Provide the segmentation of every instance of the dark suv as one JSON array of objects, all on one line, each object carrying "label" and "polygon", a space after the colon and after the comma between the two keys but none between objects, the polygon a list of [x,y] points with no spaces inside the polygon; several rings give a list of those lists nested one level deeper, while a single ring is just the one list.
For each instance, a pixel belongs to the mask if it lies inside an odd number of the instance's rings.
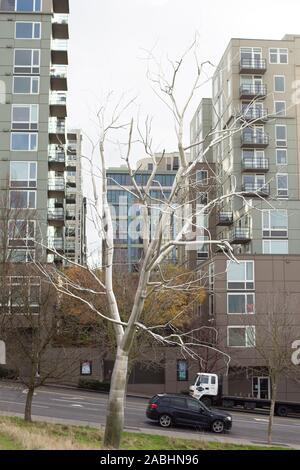
[{"label": "dark suv", "polygon": [[226,430],[230,430],[232,426],[232,417],[228,413],[217,410],[212,410],[208,408],[202,403],[195,399],[181,395],[160,394],[153,397],[149,402],[146,414],[149,419],[159,422],[160,426],[164,428],[168,428],[173,425],[178,425],[199,427],[211,430],[215,433],[222,433]]}]

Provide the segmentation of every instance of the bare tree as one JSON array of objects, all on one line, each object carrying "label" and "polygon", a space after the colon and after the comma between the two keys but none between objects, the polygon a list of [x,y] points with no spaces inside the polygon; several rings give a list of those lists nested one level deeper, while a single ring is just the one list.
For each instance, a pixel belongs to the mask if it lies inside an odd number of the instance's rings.
[{"label": "bare tree", "polygon": [[[193,275],[178,282],[179,276],[175,275],[168,279],[161,268],[173,250],[197,249],[199,243],[194,228],[199,229],[201,233],[208,230],[201,221],[205,214],[221,203],[235,197],[244,198],[243,193],[239,193],[233,183],[233,190],[228,194],[215,198],[208,203],[201,203],[192,215],[184,209],[191,203],[189,185],[198,163],[205,160],[209,151],[222,142],[239,133],[250,125],[239,114],[225,127],[220,126],[220,116],[216,126],[209,134],[210,143],[193,162],[188,162],[187,153],[192,146],[184,144],[184,130],[188,117],[188,113],[202,84],[207,81],[209,62],[199,64],[194,43],[177,62],[169,62],[171,71],[169,79],[152,55],[148,53],[148,61],[157,66],[157,72],[149,76],[155,92],[170,111],[175,127],[180,164],[172,188],[167,195],[157,179],[160,162],[156,157],[153,148],[152,119],[146,118],[144,129],[134,118],[125,119],[124,115],[130,111],[135,99],[126,101],[124,97],[114,106],[111,112],[112,94],[108,96],[105,104],[98,112],[99,137],[96,143],[90,141],[92,148],[91,156],[87,158],[90,163],[90,174],[94,197],[89,199],[93,222],[99,239],[103,244],[103,258],[102,277],[97,276],[91,267],[74,265],[83,272],[88,274],[93,282],[90,287],[70,278],[66,272],[47,269],[39,265],[40,270],[61,294],[79,300],[104,321],[112,324],[116,350],[116,355],[108,404],[104,445],[108,447],[119,448],[124,424],[124,408],[130,355],[134,347],[136,335],[145,332],[153,343],[155,341],[162,345],[179,347],[183,354],[197,360],[202,356],[203,348],[216,349],[215,345],[203,341],[192,331],[183,330],[168,322],[157,323],[157,318],[147,324],[144,317],[146,304],[155,298],[160,291],[168,291],[170,296],[179,291],[193,295],[202,285],[201,273],[194,271]],[[114,255],[115,249],[113,220],[108,199],[108,187],[111,182],[108,178],[106,169],[108,161],[107,150],[115,132],[127,133],[126,144],[118,142],[131,179],[132,189],[115,182],[120,189],[129,193],[139,206],[141,215],[143,248],[139,264],[137,282],[129,314],[124,316],[115,288],[114,280],[118,267],[114,265]],[[142,145],[144,152],[152,161],[152,170],[145,185],[140,183],[137,177],[139,169],[135,170],[132,165],[132,149],[134,145]],[[189,54],[195,54],[196,63],[194,80],[183,104],[177,94],[179,76],[184,72],[184,64]],[[206,242],[210,247],[217,247],[223,251],[229,259],[237,261],[228,240],[216,240],[208,234]],[[181,226],[175,233],[169,230],[169,234],[166,238],[166,229],[170,228],[170,218],[181,219]],[[103,296],[107,299],[108,311],[100,310],[98,300]],[[154,209],[160,211],[154,228],[151,219]],[[100,172],[101,190],[99,194],[98,187],[97,168]],[[100,166],[95,161],[97,149],[100,156]],[[201,326],[195,329],[202,330]]]},{"label": "bare tree", "polygon": [[292,362],[293,343],[299,338],[299,325],[296,316],[292,312],[292,304],[289,294],[285,293],[282,295],[275,294],[266,298],[265,314],[261,313],[257,325],[255,338],[252,338],[253,346],[257,352],[259,357],[262,362],[262,366],[270,378],[271,402],[268,427],[268,443],[272,444],[272,437],[275,411],[278,394],[278,389],[280,381],[284,379],[294,379],[300,375],[298,369]]}]

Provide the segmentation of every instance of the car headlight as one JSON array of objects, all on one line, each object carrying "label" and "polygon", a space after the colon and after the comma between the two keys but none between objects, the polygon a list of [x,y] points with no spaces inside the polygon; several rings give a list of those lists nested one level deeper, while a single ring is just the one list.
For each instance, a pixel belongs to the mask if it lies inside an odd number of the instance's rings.
[{"label": "car headlight", "polygon": [[232,421],[232,417],[229,416],[227,417],[226,418],[227,421]]}]

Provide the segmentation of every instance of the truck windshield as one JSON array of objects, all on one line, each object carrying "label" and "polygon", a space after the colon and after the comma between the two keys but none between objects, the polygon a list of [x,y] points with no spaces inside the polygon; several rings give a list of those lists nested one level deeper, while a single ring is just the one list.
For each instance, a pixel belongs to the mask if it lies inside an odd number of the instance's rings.
[{"label": "truck windshield", "polygon": [[203,375],[199,376],[198,377],[196,382],[196,386],[207,385],[209,385],[209,377],[205,376],[201,376]]}]

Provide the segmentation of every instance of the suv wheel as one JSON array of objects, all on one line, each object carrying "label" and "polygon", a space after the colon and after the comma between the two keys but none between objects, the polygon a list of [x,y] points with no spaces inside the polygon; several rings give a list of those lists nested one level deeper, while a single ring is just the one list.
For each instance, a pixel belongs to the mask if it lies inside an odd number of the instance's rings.
[{"label": "suv wheel", "polygon": [[166,414],[164,414],[160,416],[159,421],[160,426],[164,428],[168,428],[171,427],[172,423],[172,420],[170,416]]},{"label": "suv wheel", "polygon": [[224,424],[222,420],[217,420],[212,423],[212,427],[211,428],[214,433],[219,433],[219,434],[223,433],[224,429]]}]

